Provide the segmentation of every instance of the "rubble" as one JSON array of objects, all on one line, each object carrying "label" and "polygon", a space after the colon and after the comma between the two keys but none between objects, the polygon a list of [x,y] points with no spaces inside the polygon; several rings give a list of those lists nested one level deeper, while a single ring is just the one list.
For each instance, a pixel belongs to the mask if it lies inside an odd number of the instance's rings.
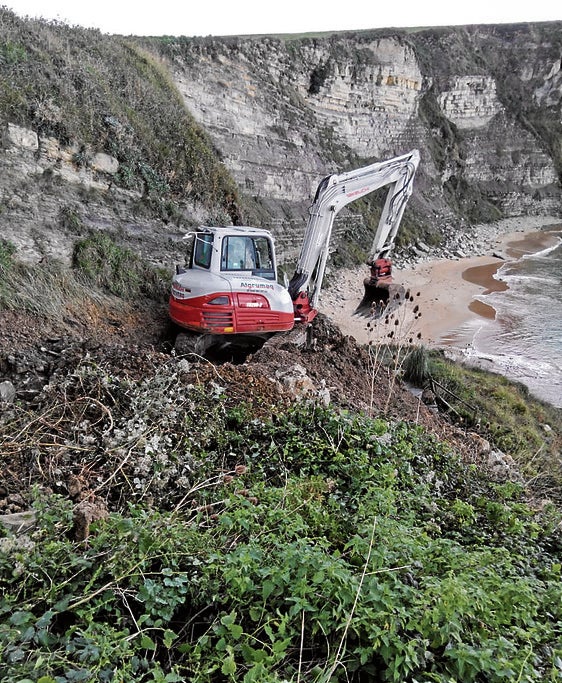
[{"label": "rubble", "polygon": [[[362,346],[321,313],[314,321],[306,344],[302,335],[279,335],[242,363],[232,359],[216,365],[201,357],[172,355],[165,308],[144,309],[142,316],[124,313],[117,328],[109,315],[100,315],[89,329],[54,328],[49,321],[6,312],[0,313],[0,379],[6,401],[0,415],[0,454],[3,459],[0,483],[0,514],[22,514],[31,507],[33,489],[61,493],[74,503],[75,539],[86,541],[92,521],[102,518],[123,496],[117,482],[123,477],[133,491],[146,485],[142,464],[161,457],[167,475],[150,482],[152,495],[164,495],[172,486],[176,492],[189,484],[190,454],[182,464],[167,461],[168,441],[177,437],[182,401],[191,404],[196,396],[216,396],[225,410],[244,406],[253,420],[268,420],[296,402],[307,401],[391,420],[416,422],[440,440],[451,444],[470,461],[487,462],[488,450],[470,440],[432,407],[410,392],[382,362],[374,347]],[[146,403],[144,418],[134,407],[138,401]],[[104,488],[104,499],[99,498],[100,487]]]}]

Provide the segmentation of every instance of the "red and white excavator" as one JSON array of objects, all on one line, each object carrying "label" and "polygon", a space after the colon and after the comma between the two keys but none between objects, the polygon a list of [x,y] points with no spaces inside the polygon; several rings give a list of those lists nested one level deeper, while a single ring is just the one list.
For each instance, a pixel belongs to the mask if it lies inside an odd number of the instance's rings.
[{"label": "red and white excavator", "polygon": [[192,350],[202,354],[211,347],[230,346],[252,349],[258,347],[273,334],[290,330],[297,324],[307,324],[314,319],[327,263],[334,219],[344,206],[380,188],[388,186],[388,192],[367,262],[370,267],[370,276],[365,279],[365,295],[360,307],[368,307],[371,302],[381,302],[381,308],[389,301],[392,279],[390,256],[405,208],[413,188],[413,180],[420,158],[417,149],[407,154],[369,165],[353,171],[327,176],[319,183],[314,200],[309,210],[309,218],[295,272],[287,286],[279,285],[274,240],[269,231],[250,227],[203,227],[187,236],[193,238],[187,266],[176,268],[169,301],[169,316],[183,330],[181,346],[176,342],[182,351]]}]

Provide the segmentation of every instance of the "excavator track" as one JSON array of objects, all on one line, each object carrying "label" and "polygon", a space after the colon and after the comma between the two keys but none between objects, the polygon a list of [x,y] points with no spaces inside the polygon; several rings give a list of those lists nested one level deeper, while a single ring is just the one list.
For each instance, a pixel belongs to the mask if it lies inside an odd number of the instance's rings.
[{"label": "excavator track", "polygon": [[175,338],[174,349],[176,355],[182,355],[196,354],[202,356],[204,355],[206,348],[205,339],[203,335],[199,335],[191,332],[179,332]]}]

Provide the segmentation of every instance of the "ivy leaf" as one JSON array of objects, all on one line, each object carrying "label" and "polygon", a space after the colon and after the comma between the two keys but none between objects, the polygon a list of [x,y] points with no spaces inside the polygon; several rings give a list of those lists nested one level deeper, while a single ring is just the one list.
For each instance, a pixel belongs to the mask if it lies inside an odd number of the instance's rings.
[{"label": "ivy leaf", "polygon": [[166,648],[169,649],[172,645],[173,641],[175,640],[177,636],[175,632],[171,630],[167,629],[164,633],[163,642]]},{"label": "ivy leaf", "polygon": [[241,637],[244,631],[243,627],[237,624],[232,624],[229,628],[230,631],[234,639],[237,640]]},{"label": "ivy leaf", "polygon": [[17,611],[10,617],[9,621],[12,625],[16,626],[20,626],[30,622],[30,621],[34,619],[32,612],[22,611]]},{"label": "ivy leaf", "polygon": [[267,599],[272,593],[275,588],[275,584],[271,581],[267,580],[263,582],[262,591],[262,596],[264,600],[268,600]]},{"label": "ivy leaf", "polygon": [[231,612],[230,614],[224,615],[221,618],[221,623],[226,626],[229,626],[234,623],[236,616],[236,612]]}]

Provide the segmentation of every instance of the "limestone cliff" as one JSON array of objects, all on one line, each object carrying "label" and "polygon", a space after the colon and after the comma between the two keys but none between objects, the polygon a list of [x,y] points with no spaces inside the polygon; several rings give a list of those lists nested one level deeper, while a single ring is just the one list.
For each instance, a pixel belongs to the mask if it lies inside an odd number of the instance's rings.
[{"label": "limestone cliff", "polygon": [[[471,224],[502,217],[535,214],[561,215],[562,129],[562,22],[530,25],[477,26],[410,31],[393,30],[308,36],[152,39],[104,38],[88,73],[98,79],[99,60],[116,51],[135,56],[135,86],[119,85],[130,99],[119,104],[113,82],[104,89],[100,112],[93,112],[90,139],[80,139],[81,132],[60,134],[63,118],[53,98],[44,98],[39,109],[2,108],[3,142],[1,153],[2,235],[11,239],[32,259],[44,254],[62,254],[72,235],[73,216],[83,228],[111,229],[156,261],[173,257],[184,226],[219,220],[268,226],[277,237],[282,260],[296,257],[313,192],[322,176],[418,148],[422,158],[413,198],[406,214],[403,241],[422,238],[434,243]],[[154,104],[145,122],[135,115],[154,88],[169,88],[168,100],[177,97],[201,131],[187,140],[172,143],[174,119],[178,130],[192,124],[175,114],[162,128]],[[365,206],[353,206],[336,221],[337,241],[344,235],[368,245],[368,233],[376,222],[377,198]],[[198,158],[210,160],[213,154],[234,181],[235,191],[221,186],[200,164],[188,166],[195,146],[206,144]],[[64,29],[68,46],[76,35],[75,58],[58,57],[78,69],[85,34]],[[158,150],[140,145],[132,161],[131,142],[145,134],[150,120]],[[10,69],[15,41],[13,31],[5,39],[0,71]],[[162,202],[176,206],[162,218]],[[213,201],[205,201],[206,186],[214,192]],[[145,199],[158,199],[159,211]]]},{"label": "limestone cliff", "polygon": [[267,209],[263,212],[278,230],[302,219],[302,210],[322,175],[371,160],[400,154],[418,146],[423,156],[414,201],[418,221],[430,232],[452,222],[477,221],[533,213],[560,213],[562,77],[561,25],[546,24],[541,26],[475,27],[407,32],[371,32],[311,38],[210,39],[168,44],[165,52],[175,79],[188,107],[211,136],[242,191]]}]

